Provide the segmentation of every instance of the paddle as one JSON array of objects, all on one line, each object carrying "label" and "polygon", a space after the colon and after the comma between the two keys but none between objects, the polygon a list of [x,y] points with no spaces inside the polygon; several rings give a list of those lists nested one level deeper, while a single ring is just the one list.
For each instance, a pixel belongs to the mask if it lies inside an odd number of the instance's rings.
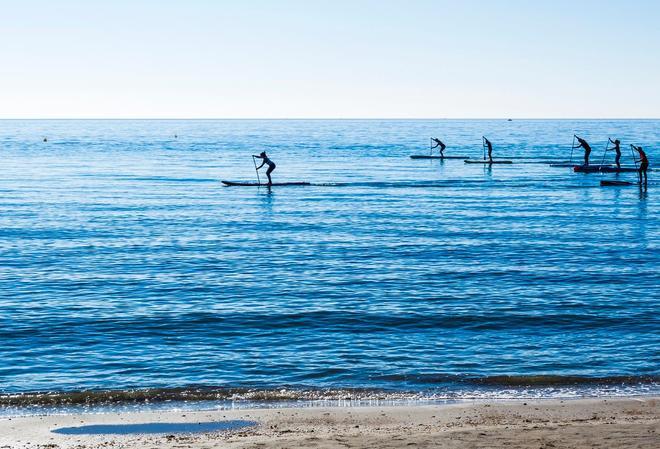
[{"label": "paddle", "polygon": [[575,144],[574,146],[576,136],[574,133],[574,135],[571,148],[571,152],[570,163],[572,164],[573,151],[575,148]]},{"label": "paddle", "polygon": [[604,165],[605,158],[609,149],[609,143],[611,142],[611,138],[608,138],[608,141],[606,147],[605,152],[602,159],[601,164],[602,165]]},{"label": "paddle", "polygon": [[632,144],[630,144],[631,153],[633,160],[635,164],[636,169],[638,169],[638,161],[636,158],[634,149],[635,149],[634,145]]},{"label": "paddle", "polygon": [[482,136],[482,142],[483,156],[483,160],[486,160],[486,147],[485,136]]},{"label": "paddle", "polygon": [[256,163],[255,156],[253,155],[252,157],[258,181],[258,184],[261,184],[258,170]]}]

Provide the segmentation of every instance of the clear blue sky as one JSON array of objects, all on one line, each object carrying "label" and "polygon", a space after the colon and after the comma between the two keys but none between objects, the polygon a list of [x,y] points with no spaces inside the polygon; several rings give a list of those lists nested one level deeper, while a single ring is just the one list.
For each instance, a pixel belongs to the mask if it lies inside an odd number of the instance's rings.
[{"label": "clear blue sky", "polygon": [[613,117],[660,118],[660,0],[543,1],[503,0],[314,1],[188,0],[43,1],[39,0],[3,1],[0,34],[0,118],[37,117],[167,117],[171,118],[312,117],[399,117],[403,118],[484,117]]}]

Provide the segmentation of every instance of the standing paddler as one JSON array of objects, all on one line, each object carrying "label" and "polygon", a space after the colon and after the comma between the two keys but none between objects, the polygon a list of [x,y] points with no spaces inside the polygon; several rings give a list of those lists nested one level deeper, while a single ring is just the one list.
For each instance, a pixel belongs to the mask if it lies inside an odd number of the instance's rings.
[{"label": "standing paddler", "polygon": [[491,163],[493,161],[492,154],[493,147],[491,142],[485,137],[483,137],[484,143],[486,144],[487,148],[488,159]]},{"label": "standing paddler", "polygon": [[271,186],[272,184],[271,174],[274,170],[276,168],[276,164],[268,158],[265,151],[260,153],[260,155],[253,155],[254,158],[257,158],[262,159],[262,163],[259,167],[255,168],[258,170],[264,166],[264,165],[268,165],[268,170],[267,168],[266,174],[268,178],[268,185]]},{"label": "standing paddler", "polygon": [[642,148],[643,147],[638,147],[634,145],[631,145],[631,148],[639,153],[639,158],[638,162],[640,163],[639,168],[639,181],[640,185],[646,186],[648,181],[647,176],[647,172],[649,164],[647,157],[645,153]]},{"label": "standing paddler", "polygon": [[614,150],[616,154],[615,159],[615,161],[617,168],[621,168],[620,161],[621,156],[620,141],[619,139],[615,139],[613,142],[611,138],[609,138],[609,142],[613,143],[614,145]]},{"label": "standing paddler", "polygon": [[437,138],[433,138],[431,139],[434,144],[431,148],[431,153],[434,148],[439,148],[440,156],[444,158],[444,151],[446,147],[446,145],[441,141]]},{"label": "standing paddler", "polygon": [[579,148],[583,148],[585,152],[584,159],[584,166],[588,166],[589,164],[589,157],[591,152],[591,148],[587,141],[575,135],[575,138],[579,141],[579,145],[575,147],[572,148],[576,149]]}]

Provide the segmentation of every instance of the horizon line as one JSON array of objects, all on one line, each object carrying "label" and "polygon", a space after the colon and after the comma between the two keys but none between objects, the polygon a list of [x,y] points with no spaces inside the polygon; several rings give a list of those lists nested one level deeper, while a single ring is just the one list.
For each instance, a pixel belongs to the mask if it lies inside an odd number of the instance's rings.
[{"label": "horizon line", "polygon": [[396,121],[413,120],[501,120],[505,121],[524,120],[660,120],[660,117],[566,117],[562,118],[554,117],[306,117],[193,117],[0,117],[0,121],[19,120],[81,120],[105,120],[112,121],[144,120],[181,121],[188,120],[207,121],[230,120],[266,120],[297,121],[308,120],[312,121],[345,120],[360,120],[367,121],[390,120]]}]

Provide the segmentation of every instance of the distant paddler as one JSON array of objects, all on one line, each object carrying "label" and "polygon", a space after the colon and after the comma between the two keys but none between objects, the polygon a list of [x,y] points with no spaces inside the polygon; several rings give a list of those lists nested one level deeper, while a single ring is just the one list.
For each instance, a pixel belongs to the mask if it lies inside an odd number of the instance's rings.
[{"label": "distant paddler", "polygon": [[253,155],[253,158],[257,158],[262,159],[262,164],[258,167],[256,167],[256,171],[257,170],[261,169],[264,165],[268,165],[268,170],[267,168],[266,174],[268,178],[268,183],[267,185],[271,186],[272,184],[271,174],[276,167],[275,163],[269,159],[265,151],[260,153],[260,155]]},{"label": "distant paddler", "polygon": [[647,186],[647,172],[649,164],[647,157],[645,153],[642,148],[631,144],[632,149],[638,152],[639,156],[639,160],[634,161],[640,163],[639,168],[639,181],[640,185]]},{"label": "distant paddler", "polygon": [[487,148],[488,160],[491,162],[493,162],[492,154],[493,148],[492,143],[485,137],[483,137],[484,144],[485,144]]},{"label": "distant paddler", "polygon": [[444,158],[444,150],[446,149],[446,145],[441,141],[437,138],[433,138],[431,139],[434,144],[431,148],[431,154],[433,149],[438,148],[439,148],[440,156]]},{"label": "distant paddler", "polygon": [[610,141],[613,145],[614,143],[614,148],[613,148],[616,154],[615,159],[615,161],[617,168],[621,168],[620,162],[621,156],[620,140],[616,138],[613,142],[611,138],[609,138],[609,143]]},{"label": "distant paddler", "polygon": [[589,164],[589,158],[591,151],[592,151],[590,146],[587,142],[587,141],[575,135],[574,137],[578,140],[579,144],[578,146],[574,146],[573,148],[575,149],[579,148],[583,148],[585,152],[584,159],[584,166],[588,166]]}]

